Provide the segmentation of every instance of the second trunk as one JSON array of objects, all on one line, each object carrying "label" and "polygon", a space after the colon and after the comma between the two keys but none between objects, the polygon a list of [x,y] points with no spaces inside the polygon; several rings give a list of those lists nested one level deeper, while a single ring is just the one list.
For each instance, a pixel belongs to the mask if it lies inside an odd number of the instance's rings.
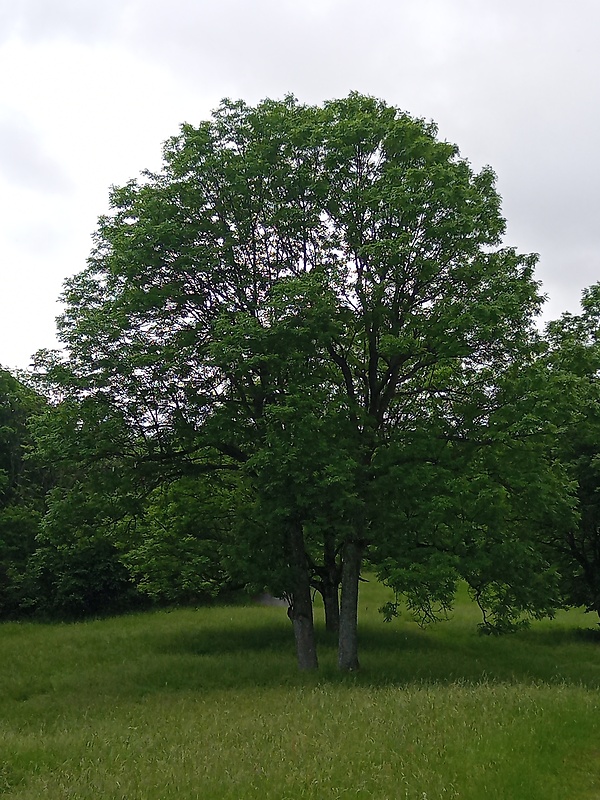
[{"label": "second trunk", "polygon": [[356,542],[350,541],[344,545],[343,554],[341,599],[339,634],[338,661],[339,668],[344,671],[354,671],[359,669],[357,627],[359,582],[362,553],[362,549]]}]

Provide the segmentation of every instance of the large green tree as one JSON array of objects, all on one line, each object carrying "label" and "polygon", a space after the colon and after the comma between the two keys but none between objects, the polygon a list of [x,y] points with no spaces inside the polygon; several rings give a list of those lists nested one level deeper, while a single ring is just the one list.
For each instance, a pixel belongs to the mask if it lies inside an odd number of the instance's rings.
[{"label": "large green tree", "polygon": [[[335,608],[340,580],[339,665],[344,671],[358,668],[357,609],[361,565],[403,521],[395,502],[380,506],[396,464],[409,461],[441,440],[483,439],[490,415],[503,403],[496,379],[516,362],[528,359],[533,337],[532,320],[541,302],[533,275],[535,259],[501,246],[504,223],[491,169],[475,173],[453,145],[438,140],[436,127],[371,98],[355,94],[319,107],[302,106],[292,97],[251,106],[224,101],[208,122],[186,126],[165,145],[163,169],[111,191],[111,213],[101,219],[87,269],[67,282],[59,333],[67,351],[67,363],[53,368],[64,390],[79,398],[99,397],[116,409],[146,447],[145,461],[186,464],[189,469],[239,470],[252,492],[253,543],[262,564],[270,553],[274,582],[282,583],[290,599],[300,667],[317,666],[312,616],[311,584],[323,591]],[[415,489],[406,472],[397,471],[395,495]],[[396,536],[397,555],[407,542]]]}]

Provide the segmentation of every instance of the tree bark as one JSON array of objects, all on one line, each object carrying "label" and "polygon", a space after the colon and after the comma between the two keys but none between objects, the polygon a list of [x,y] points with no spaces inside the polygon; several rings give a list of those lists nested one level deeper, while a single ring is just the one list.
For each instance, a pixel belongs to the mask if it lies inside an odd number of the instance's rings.
[{"label": "tree bark", "polygon": [[317,650],[314,629],[312,596],[310,582],[310,575],[305,550],[302,526],[292,523],[289,530],[290,562],[292,577],[291,605],[287,611],[293,625],[298,665],[300,670],[312,670],[318,668]]},{"label": "tree bark", "polygon": [[324,545],[324,559],[322,568],[313,566],[313,581],[312,585],[322,596],[324,608],[326,631],[335,634],[339,632],[339,618],[340,614],[339,593],[341,573],[341,567],[338,563],[334,536],[327,536]]},{"label": "tree bark", "polygon": [[341,600],[338,655],[338,665],[341,671],[354,671],[359,669],[357,626],[359,581],[362,556],[362,549],[356,542],[350,541],[344,545],[343,554]]},{"label": "tree bark", "polygon": [[339,592],[339,583],[327,580],[321,584],[321,592],[324,606],[325,622],[326,631],[332,633],[339,633],[340,615]]}]

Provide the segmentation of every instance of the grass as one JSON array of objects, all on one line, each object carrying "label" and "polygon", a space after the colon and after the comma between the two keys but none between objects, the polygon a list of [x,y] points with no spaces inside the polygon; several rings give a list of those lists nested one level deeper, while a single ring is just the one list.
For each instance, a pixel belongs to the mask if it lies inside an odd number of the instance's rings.
[{"label": "grass", "polygon": [[319,628],[321,668],[318,674],[302,675],[295,670],[290,624],[282,608],[222,607],[141,614],[71,625],[4,624],[0,626],[0,793],[3,799],[105,800],[283,800],[335,798],[505,800],[589,800],[600,797],[600,640],[591,628],[594,621],[578,612],[562,613],[556,621],[535,624],[530,631],[499,639],[477,636],[475,609],[463,598],[452,620],[423,632],[407,619],[385,625],[375,610],[385,601],[382,588],[370,583],[361,587],[361,672],[348,677],[337,674],[334,645]]}]

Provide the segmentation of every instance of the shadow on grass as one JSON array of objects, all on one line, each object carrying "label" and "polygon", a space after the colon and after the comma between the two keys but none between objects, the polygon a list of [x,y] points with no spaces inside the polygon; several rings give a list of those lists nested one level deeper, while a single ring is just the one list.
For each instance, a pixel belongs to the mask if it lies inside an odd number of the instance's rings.
[{"label": "shadow on grass", "polygon": [[157,652],[173,654],[188,654],[214,657],[233,654],[250,653],[261,653],[269,651],[281,651],[293,646],[291,625],[289,628],[276,623],[257,625],[253,627],[232,624],[224,629],[192,629],[182,630],[156,637],[155,646]]},{"label": "shadow on grass", "polygon": [[523,632],[520,636],[540,646],[555,647],[558,645],[564,645],[585,643],[589,643],[600,647],[600,629],[597,623],[591,623],[594,627],[588,627],[566,628],[557,625],[555,628],[534,629]]},{"label": "shadow on grass", "polygon": [[458,682],[481,683],[571,684],[600,689],[600,634],[597,630],[580,628],[534,629],[500,637],[485,637],[449,622],[423,630],[408,624],[371,624],[360,629],[359,642],[362,670],[349,676],[338,673],[336,662],[336,639],[319,626],[317,630],[320,670],[312,675],[300,675],[296,670],[292,628],[286,621],[271,618],[244,624],[233,622],[222,628],[183,628],[154,637],[150,645],[154,652],[167,656],[197,656],[202,659],[195,677],[204,685],[220,688],[293,685],[351,682],[359,685],[382,686],[433,683],[445,685]]}]

